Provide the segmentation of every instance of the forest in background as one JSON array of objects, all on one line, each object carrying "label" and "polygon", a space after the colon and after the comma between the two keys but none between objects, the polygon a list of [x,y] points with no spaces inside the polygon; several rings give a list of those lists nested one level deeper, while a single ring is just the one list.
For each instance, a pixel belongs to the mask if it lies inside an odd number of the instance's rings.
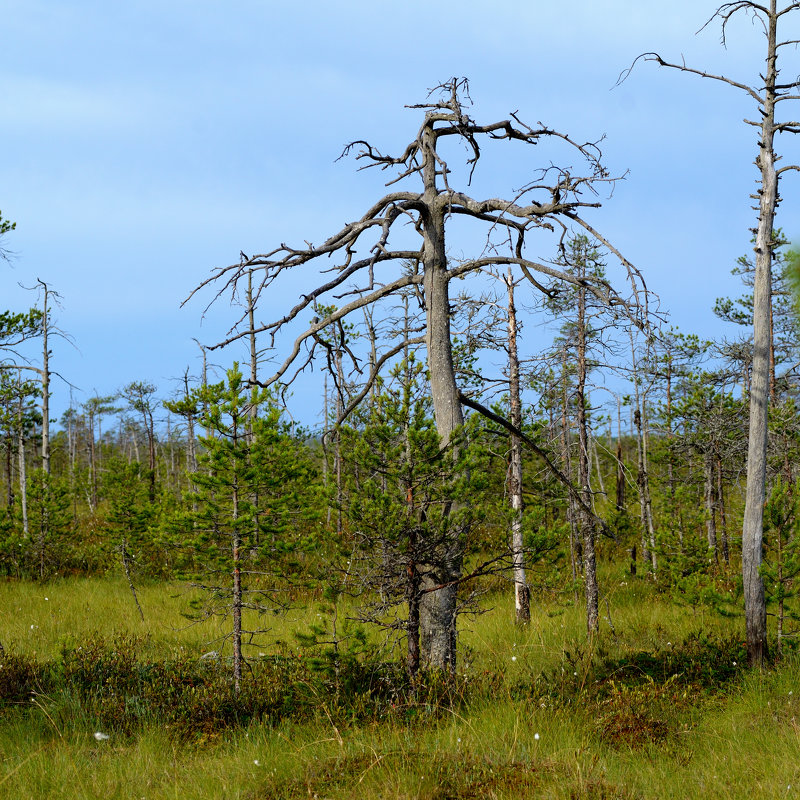
[{"label": "forest in background", "polygon": [[[278,392],[255,388],[238,367],[194,381],[184,374],[182,390],[164,400],[155,385],[135,380],[114,395],[96,396],[64,414],[53,432],[42,430],[42,362],[7,363],[2,373],[2,503],[0,569],[9,578],[46,581],[56,577],[125,574],[134,594],[140,581],[185,579],[209,586],[207,613],[231,613],[233,585],[224,580],[241,560],[243,603],[279,607],[293,592],[343,591],[360,597],[363,618],[406,637],[408,622],[408,565],[437,560],[447,526],[462,525],[468,562],[463,581],[464,606],[481,579],[515,592],[514,557],[522,559],[529,575],[517,582],[534,595],[547,589],[574,599],[585,593],[581,495],[570,491],[585,471],[600,561],[626,563],[631,575],[645,576],[680,603],[732,612],[741,606],[740,558],[750,351],[745,331],[752,322],[752,262],[744,255],[734,270],[742,276],[743,294],[719,300],[712,311],[731,323],[731,338],[716,343],[668,328],[649,338],[588,296],[580,286],[517,314],[518,283],[505,274],[493,295],[456,299],[456,374],[501,420],[512,417],[507,371],[488,391],[478,368],[481,348],[512,354],[516,330],[545,318],[556,324],[557,334],[545,352],[517,365],[519,387],[535,400],[521,404],[519,432],[537,448],[520,447],[522,502],[515,508],[511,453],[517,436],[477,411],[468,416],[456,466],[438,444],[425,362],[411,341],[421,326],[414,293],[402,295],[393,317],[321,332],[325,425],[314,431],[293,423]],[[781,236],[775,269],[769,455],[770,494],[765,523],[765,577],[778,652],[796,644],[798,577],[796,471],[798,460],[798,318],[791,276],[798,270],[798,257]],[[405,342],[394,366],[368,389],[343,371],[346,354],[375,352],[383,330]],[[9,349],[24,337],[41,343],[52,323],[47,304],[4,319]],[[604,252],[581,236],[572,238],[570,270],[603,275]],[[458,498],[467,521],[442,518],[444,496]],[[342,425],[335,422],[354,397],[365,395]],[[258,375],[258,358],[244,372]],[[520,623],[530,615],[516,603]],[[522,543],[511,541],[518,525]]]},{"label": "forest in background", "polygon": [[[96,724],[95,741],[135,736],[163,724],[178,740],[212,741],[224,730],[258,725],[329,724],[340,750],[322,783],[312,768],[303,780],[269,778],[262,792],[294,796],[336,783],[336,765],[354,769],[346,793],[383,759],[347,761],[342,728],[390,724],[392,735],[423,722],[440,725],[444,714],[487,713],[494,701],[536,703],[552,728],[580,706],[586,711],[570,734],[689,765],[676,740],[706,723],[711,705],[753,688],[740,665],[775,670],[775,686],[795,663],[800,619],[798,343],[800,256],[775,222],[778,176],[798,166],[776,166],[775,134],[799,132],[800,123],[776,122],[775,107],[800,86],[778,80],[776,33],[779,18],[800,7],[773,3],[767,8],[751,2],[726,3],[716,11],[723,25],[741,10],[763,22],[768,46],[764,85],[752,88],[647,54],[642,59],[732,85],[755,98],[760,113],[758,214],[752,249],[732,267],[742,281],[742,296],[718,299],[711,312],[730,324],[731,337],[715,342],[672,328],[642,274],[593,224],[599,190],[613,184],[598,146],[522,120],[475,121],[467,79],[446,80],[419,105],[422,126],[398,156],[356,140],[343,153],[389,174],[389,192],[320,245],[280,246],[218,269],[191,292],[238,305],[228,334],[204,349],[203,375],[184,374],[169,397],[142,379],[73,407],[51,428],[52,350],[58,294],[40,280],[38,307],[0,315],[4,361],[0,375],[0,570],[22,598],[33,587],[100,585],[109,596],[122,584],[143,636],[107,629],[45,644],[45,654],[1,647],[3,704],[15,709],[29,699],[59,736],[77,719]],[[554,158],[573,158],[581,167],[546,165],[510,199],[468,195],[483,152],[497,144],[555,146]],[[478,758],[465,773],[431,747],[441,777],[429,795],[479,796],[491,772],[502,797],[537,785],[535,757],[511,758]],[[182,616],[215,636],[204,643],[166,644],[152,591],[183,585]],[[292,415],[291,392],[298,373],[318,372],[323,425],[307,430]],[[316,286],[305,277],[297,304],[266,324],[258,319],[271,289],[323,263]],[[456,257],[447,245],[472,224],[484,240],[475,257]],[[637,796],[626,789],[578,778],[571,796]],[[524,675],[496,662],[501,648],[530,647]],[[205,357],[243,345],[250,359],[213,369]],[[781,736],[796,730],[792,689],[779,722]],[[643,634],[644,602],[665,620]],[[472,620],[485,614],[502,634],[495,643],[487,625]],[[535,329],[537,345],[521,355],[526,331]],[[563,616],[570,633],[554,631],[547,620]],[[536,748],[541,735],[526,730],[526,747]],[[0,218],[0,236],[12,235],[14,224]],[[451,141],[468,153],[456,166]],[[549,257],[529,252],[549,240]]]}]

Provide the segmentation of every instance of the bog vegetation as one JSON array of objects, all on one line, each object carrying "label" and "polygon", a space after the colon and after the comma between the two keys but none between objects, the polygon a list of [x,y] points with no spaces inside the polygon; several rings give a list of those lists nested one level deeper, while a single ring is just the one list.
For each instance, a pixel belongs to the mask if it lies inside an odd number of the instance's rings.
[{"label": "bog vegetation", "polygon": [[[798,85],[776,83],[774,23],[788,12],[744,2],[721,6],[722,28],[740,10],[762,16],[769,45],[765,96],[740,84],[762,107],[760,210],[754,253],[731,266],[743,283],[741,297],[720,299],[710,311],[730,323],[730,337],[714,342],[671,327],[637,269],[594,226],[599,190],[612,183],[598,147],[521,119],[475,122],[466,80],[447,80],[418,105],[422,125],[401,154],[389,155],[360,140],[344,151],[389,174],[390,191],[320,246],[280,247],[221,269],[194,291],[231,292],[239,313],[226,339],[204,349],[245,357],[183,378],[169,397],[143,379],[71,407],[51,431],[51,341],[58,295],[40,280],[38,307],[0,315],[0,576],[0,788],[19,796],[77,796],[208,797],[678,797],[787,796],[796,784],[797,647],[800,635],[800,460],[798,253],[772,222],[782,168],[774,171],[772,135],[797,125],[775,122],[775,105]],[[485,199],[465,193],[479,177],[482,149],[497,143],[556,148],[513,199]],[[270,323],[255,322],[270,288],[325,259],[328,275]],[[299,372],[318,373],[321,425],[305,428],[292,415],[292,385]],[[482,228],[486,244],[475,258],[455,258],[449,247],[456,221]],[[470,155],[461,166],[445,161],[454,140]],[[15,228],[0,217],[0,237]]]}]

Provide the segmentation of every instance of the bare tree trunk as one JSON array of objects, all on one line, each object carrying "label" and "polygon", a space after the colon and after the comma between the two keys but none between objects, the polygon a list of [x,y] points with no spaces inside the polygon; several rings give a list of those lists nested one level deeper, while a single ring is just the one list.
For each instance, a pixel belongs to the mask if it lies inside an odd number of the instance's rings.
[{"label": "bare tree trunk", "polygon": [[723,560],[727,566],[730,562],[729,543],[727,525],[727,517],[724,490],[722,457],[718,454],[716,462],[717,501],[719,509],[721,533],[721,543]]},{"label": "bare tree trunk", "polygon": [[[444,221],[447,210],[445,205],[436,201],[439,195],[436,183],[437,161],[435,157],[435,139],[432,131],[423,131],[423,146],[427,149],[423,180],[425,189],[424,200],[430,213],[425,225],[423,250],[424,270],[423,284],[426,316],[426,344],[435,421],[442,448],[449,446],[453,435],[464,423],[452,356],[449,289]],[[459,530],[449,532],[441,564],[432,565],[423,577],[421,613],[421,649],[424,661],[434,668],[454,674],[456,666],[456,625],[458,581],[461,577],[463,556],[462,536]],[[446,513],[455,510],[453,504],[447,504]]]},{"label": "bare tree trunk", "polygon": [[[590,509],[592,504],[592,493],[590,483],[589,447],[586,414],[586,398],[585,393],[587,369],[586,364],[586,289],[582,285],[577,289],[578,313],[576,330],[577,336],[577,360],[576,409],[579,444],[578,465],[578,483],[584,506]],[[596,565],[594,523],[585,510],[581,509],[579,513],[583,553],[585,592],[587,607],[587,629],[590,635],[599,631],[599,594]],[[580,270],[579,275],[584,278],[585,264],[582,259],[578,266]]]},{"label": "bare tree trunk", "polygon": [[602,473],[602,469],[599,454],[599,449],[597,445],[597,439],[590,428],[589,432],[590,463],[593,461],[595,468],[599,489],[602,496],[607,497],[607,493]]},{"label": "bare tree trunk", "polygon": [[[566,348],[562,348],[562,403],[561,426],[561,442],[563,470],[568,479],[572,481],[572,468],[570,450],[570,435],[568,397],[568,379],[566,357]],[[575,500],[573,493],[569,491],[567,499],[566,516],[569,527],[570,543],[570,555],[572,580],[575,587],[575,600],[578,600],[577,580],[579,572],[577,564],[583,562],[583,549],[579,541],[578,516]]]},{"label": "bare tree trunk", "polygon": [[[134,460],[139,463],[141,462],[140,450],[139,449],[138,437],[134,428],[130,428],[129,439],[134,455]],[[94,451],[94,447],[93,436],[92,439],[92,454]]]},{"label": "bare tree trunk", "polygon": [[649,439],[647,411],[647,399],[645,393],[642,398],[641,462],[642,466],[641,477],[643,502],[645,514],[649,544],[651,567],[654,575],[657,571],[657,559],[655,530],[649,476]]},{"label": "bare tree trunk", "polygon": [[78,512],[77,499],[78,495],[75,483],[76,475],[77,449],[77,437],[75,429],[74,408],[72,390],[70,390],[70,411],[67,429],[69,469],[69,473],[70,495],[72,499],[72,511],[73,523],[77,522],[77,510]]},{"label": "bare tree trunk", "polygon": [[[233,651],[233,664],[234,690],[237,695],[240,691],[242,675],[242,622],[243,596],[241,574],[241,536],[238,523],[239,515],[239,496],[238,475],[236,471],[236,463],[234,460],[234,470],[232,492],[232,582]],[[233,445],[235,449],[238,444],[238,432],[236,427],[238,423],[234,420],[233,437]]]},{"label": "bare tree trunk", "polygon": [[[324,417],[321,441],[321,445],[323,453],[322,463],[323,479],[323,486],[327,492],[329,480],[328,447],[327,448],[328,438],[329,410],[328,405],[328,375],[326,370],[324,377],[323,418]],[[330,528],[332,511],[329,499],[326,503],[327,508],[326,519],[326,525],[328,529]]]},{"label": "bare tree trunk", "polygon": [[[522,458],[521,443],[518,436],[511,434],[511,441],[509,476],[509,492],[513,513],[511,528],[511,547],[513,578],[515,590],[515,601],[516,623],[525,624],[530,623],[530,590],[527,584],[524,560],[524,548],[522,522],[524,505],[522,488],[523,484]],[[517,345],[517,323],[514,299],[514,283],[513,274],[509,266],[508,274],[505,280],[508,291],[508,335],[510,422],[517,429],[521,429],[522,422],[519,365]]]},{"label": "bare tree trunk", "polygon": [[[788,170],[800,170],[800,165],[790,163],[776,169],[775,132],[800,133],[798,121],[776,122],[776,104],[783,101],[797,102],[800,79],[796,76],[779,85],[777,61],[779,47],[795,46],[794,37],[779,43],[777,33],[778,19],[800,9],[798,2],[787,2],[780,11],[776,0],[760,3],[749,0],[738,0],[720,5],[714,15],[721,19],[724,39],[726,26],[732,17],[740,11],[757,19],[763,26],[767,45],[765,68],[754,87],[689,67],[684,63],[669,63],[656,54],[646,56],[665,66],[722,82],[741,90],[757,103],[758,119],[744,121],[759,130],[757,165],[760,173],[759,188],[753,198],[757,200],[759,214],[755,240],[756,261],[753,294],[753,356],[749,395],[750,407],[745,508],[742,533],[742,567],[746,626],[747,656],[749,665],[763,667],[767,654],[766,606],[763,580],[760,573],[763,539],[763,516],[766,493],[767,417],[772,380],[771,293],[771,273],[774,245],[774,218],[779,199],[778,185],[780,176]],[[746,370],[743,378],[747,386]]]},{"label": "bare tree trunk", "polygon": [[777,27],[778,17],[776,0],[770,0],[767,29],[767,59],[763,95],[760,100],[761,132],[756,163],[760,170],[759,217],[755,243],[756,263],[753,300],[754,342],[750,400],[750,412],[745,509],[743,524],[742,560],[748,664],[762,667],[767,655],[766,603],[763,580],[760,573],[762,559],[763,515],[766,491],[767,422],[770,386],[770,361],[771,341],[770,330],[774,216],[778,200],[778,174],[776,170],[774,146],[777,69]]},{"label": "bare tree trunk", "polygon": [[156,446],[154,426],[154,421],[152,412],[145,413],[145,423],[148,441],[149,476],[148,485],[148,495],[151,503],[155,503],[156,493]]},{"label": "bare tree trunk", "polygon": [[42,467],[46,476],[50,477],[50,447],[49,424],[50,393],[49,346],[48,336],[49,332],[49,292],[46,284],[40,280],[38,281],[44,288],[42,327],[43,349],[43,361],[41,375],[42,397]]},{"label": "bare tree trunk", "polygon": [[[338,425],[335,432],[334,470],[336,485],[336,534],[341,537],[343,531],[343,482],[341,444],[341,434]],[[341,418],[344,407],[344,376],[342,364],[342,355],[341,348],[337,346],[335,352],[335,365],[337,374],[338,388],[336,399],[336,410],[337,420]]]},{"label": "bare tree trunk", "polygon": [[619,513],[625,510],[625,474],[623,456],[621,419],[621,401],[618,395],[617,400],[617,419],[618,423],[617,430],[616,457],[616,509]]},{"label": "bare tree trunk", "polygon": [[[255,309],[252,283],[253,275],[252,268],[248,273],[247,301],[248,305],[249,333],[250,367],[250,381],[252,389],[251,396],[250,415],[252,420],[256,418],[258,411],[256,400],[258,392],[258,369],[257,348],[254,315]],[[254,436],[252,426],[248,433],[248,442],[252,444]]]},{"label": "bare tree trunk", "polygon": [[[255,430],[258,413],[258,400],[259,396],[258,377],[258,357],[255,327],[255,303],[252,284],[253,276],[252,268],[248,273],[247,297],[249,328],[250,371],[251,394],[247,435],[247,442],[251,453],[256,437]],[[260,520],[258,482],[250,496],[250,501],[255,511],[253,521],[253,544],[256,551],[260,548]]]},{"label": "bare tree trunk", "polygon": [[642,557],[644,561],[650,561],[651,570],[654,575],[657,570],[657,556],[655,548],[655,532],[652,511],[652,504],[650,492],[648,456],[648,443],[647,439],[648,427],[646,415],[646,392],[640,391],[640,378],[633,335],[632,330],[630,336],[633,375],[634,397],[633,421],[637,437],[637,485],[639,497],[642,532]]},{"label": "bare tree trunk", "polygon": [[[196,445],[194,425],[194,414],[188,411],[187,416],[187,469],[189,473],[195,473],[197,470],[197,460]],[[185,397],[189,399],[188,368],[184,374],[184,379]]]},{"label": "bare tree trunk", "polygon": [[26,462],[25,453],[24,428],[22,410],[23,401],[22,388],[22,384],[19,380],[18,430],[18,469],[20,488],[21,509],[24,535],[27,539],[29,533],[27,497]]},{"label": "bare tree trunk", "polygon": [[13,441],[10,434],[5,444],[5,460],[6,482],[7,496],[6,500],[7,504],[7,511],[9,515],[13,513],[13,509],[15,497],[13,487]]},{"label": "bare tree trunk", "polygon": [[[95,444],[95,420],[94,415],[91,410],[88,415],[89,439],[88,445],[89,451],[90,474],[91,490],[91,507],[92,513],[97,508],[98,496],[98,489],[96,459]],[[137,452],[137,462],[138,460],[138,450]]]},{"label": "bare tree trunk", "polygon": [[125,575],[141,621],[144,622],[144,615],[133,580],[130,564],[130,555],[128,551],[127,538],[123,536],[119,549]]},{"label": "bare tree trunk", "polygon": [[704,497],[706,516],[706,529],[708,550],[716,563],[718,560],[717,535],[716,515],[717,517],[717,496],[715,482],[714,468],[715,464],[713,456],[711,453],[704,455]]}]

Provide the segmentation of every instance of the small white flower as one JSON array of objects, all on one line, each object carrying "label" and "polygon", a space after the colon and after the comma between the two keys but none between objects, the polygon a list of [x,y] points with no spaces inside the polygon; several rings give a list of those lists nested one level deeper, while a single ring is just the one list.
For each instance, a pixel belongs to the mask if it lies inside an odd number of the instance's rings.
[{"label": "small white flower", "polygon": [[258,759],[254,759],[253,764],[256,766],[260,766],[260,763]]},{"label": "small white flower", "polygon": [[105,741],[110,739],[109,735],[105,733],[98,731],[94,733],[94,737],[98,742],[101,741]]},{"label": "small white flower", "polygon": [[732,663],[734,667],[737,666],[737,662],[735,661],[732,662]]},{"label": "small white flower", "polygon": [[458,738],[457,740],[457,744],[458,742],[460,745],[461,741],[461,738]]},{"label": "small white flower", "polygon": [[30,629],[33,630],[37,628],[38,626],[31,624]]},{"label": "small white flower", "polygon": [[512,661],[516,661],[517,659],[517,657],[516,656],[512,656],[511,659]]},{"label": "small white flower", "polygon": [[45,601],[49,601],[49,598],[47,597],[44,598]]},{"label": "small white flower", "polygon": [[573,671],[573,676],[577,677],[578,674],[576,670],[574,673]]},{"label": "small white flower", "polygon": [[540,737],[539,733],[535,733],[534,736],[534,740],[538,741],[540,738]]}]

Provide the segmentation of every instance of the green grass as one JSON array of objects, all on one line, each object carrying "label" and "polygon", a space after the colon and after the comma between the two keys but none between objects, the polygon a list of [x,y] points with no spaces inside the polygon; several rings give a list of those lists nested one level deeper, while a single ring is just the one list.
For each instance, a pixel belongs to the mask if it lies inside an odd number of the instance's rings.
[{"label": "green grass", "polygon": [[[312,716],[255,722],[183,739],[155,720],[129,732],[109,729],[109,740],[95,741],[98,722],[88,705],[75,698],[36,693],[29,707],[0,710],[0,796],[32,798],[299,798],[577,798],[779,798],[800,795],[800,664],[793,656],[763,674],[750,673],[740,664],[739,622],[682,607],[657,594],[647,581],[631,579],[608,568],[603,585],[608,593],[601,636],[587,641],[581,608],[555,596],[534,597],[532,624],[523,630],[513,624],[510,595],[494,595],[484,603],[485,613],[462,620],[458,699],[451,706],[410,706],[354,715],[351,707],[331,693],[317,692]],[[147,622],[142,626],[125,583],[114,579],[72,580],[39,585],[15,582],[0,583],[0,643],[41,663],[58,658],[65,641],[77,644],[99,634],[108,639],[119,633],[148,634],[141,659],[168,659],[180,652],[201,655],[224,630],[216,620],[189,627],[183,615],[188,599],[178,586],[147,585],[139,591]],[[320,617],[317,603],[298,604],[287,617],[270,617],[265,646],[296,656],[301,650],[291,634]]]},{"label": "green grass", "polygon": [[[109,638],[118,633],[147,634],[149,652],[154,655],[167,653],[181,648],[199,652],[216,649],[227,628],[225,621],[218,617],[196,622],[188,618],[190,600],[203,594],[182,584],[146,583],[136,589],[145,618],[144,623],[140,619],[127,584],[123,578],[68,578],[42,584],[12,580],[0,582],[0,641],[5,647],[46,659],[57,656],[65,642],[82,640],[95,633]],[[309,605],[298,600],[287,614],[246,618],[247,623],[265,630],[262,641],[273,646],[280,641],[293,642],[292,631],[318,616],[313,602]],[[251,655],[260,651],[257,645],[250,648]]]}]

